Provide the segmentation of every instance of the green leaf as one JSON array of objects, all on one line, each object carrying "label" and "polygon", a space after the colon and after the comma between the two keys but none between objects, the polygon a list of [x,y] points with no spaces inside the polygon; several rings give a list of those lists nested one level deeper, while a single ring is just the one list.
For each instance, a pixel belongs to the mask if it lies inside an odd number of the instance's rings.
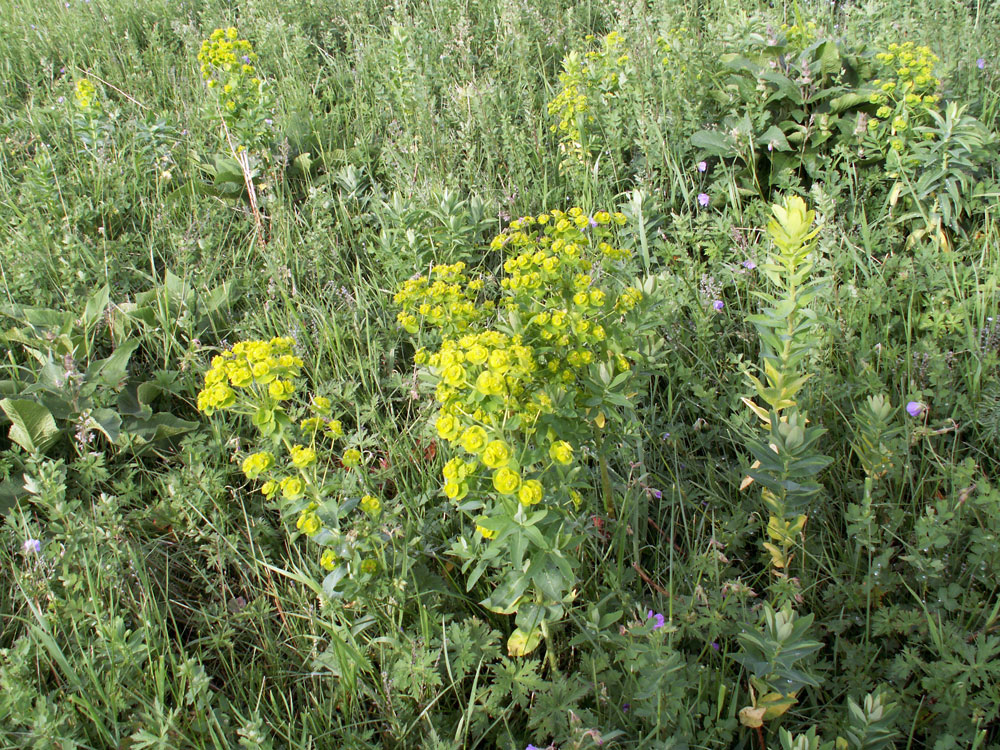
[{"label": "green leaf", "polygon": [[776,126],[772,125],[771,127],[756,139],[756,144],[765,147],[770,146],[779,151],[790,151],[791,147],[783,131]]},{"label": "green leaf", "polygon": [[518,628],[508,637],[507,647],[509,656],[514,657],[522,657],[530,653],[536,649],[541,642],[542,638],[542,631],[538,628],[533,629],[530,633],[526,633]]},{"label": "green leaf", "polygon": [[823,76],[838,74],[842,66],[839,50],[836,43],[832,41],[826,41],[817,48],[817,56],[820,66],[820,72]]},{"label": "green leaf", "polygon": [[2,399],[0,406],[12,423],[9,433],[10,439],[29,453],[42,453],[56,441],[61,434],[50,411],[42,404],[32,401],[24,400]]},{"label": "green leaf", "polygon": [[102,408],[92,411],[91,416],[97,427],[107,438],[112,443],[116,443],[120,434],[121,419],[120,415],[111,409],[107,408]]},{"label": "green leaf", "polygon": [[139,340],[131,340],[121,345],[107,358],[94,362],[87,368],[86,377],[89,381],[96,378],[97,382],[113,387],[118,385],[125,378],[129,361],[132,354],[140,345]]},{"label": "green leaf", "polygon": [[708,152],[712,155],[722,157],[734,157],[738,155],[738,151],[735,149],[727,135],[720,131],[712,130],[703,130],[695,133],[690,137],[690,141],[693,146]]}]

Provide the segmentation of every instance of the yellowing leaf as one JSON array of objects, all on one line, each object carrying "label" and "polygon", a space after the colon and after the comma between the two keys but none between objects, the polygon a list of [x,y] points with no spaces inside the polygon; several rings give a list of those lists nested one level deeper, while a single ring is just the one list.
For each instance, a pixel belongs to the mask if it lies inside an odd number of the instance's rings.
[{"label": "yellowing leaf", "polygon": [[764,543],[763,546],[770,554],[772,564],[777,568],[784,568],[786,564],[786,560],[783,552],[776,547],[776,546],[769,543]]},{"label": "yellowing leaf", "polygon": [[747,397],[741,397],[741,401],[757,415],[765,426],[770,427],[770,420],[768,412],[762,407],[758,405]]},{"label": "yellowing leaf", "polygon": [[531,632],[526,634],[521,628],[517,628],[510,636],[507,643],[508,653],[510,657],[520,657],[531,653],[541,643],[542,635],[540,628],[534,628]]},{"label": "yellowing leaf", "polygon": [[779,717],[789,710],[797,701],[795,694],[784,695],[776,692],[772,692],[764,695],[758,701],[757,708],[761,708],[765,709],[762,719],[766,721]]},{"label": "yellowing leaf", "polygon": [[595,419],[595,422],[599,428],[603,429],[605,425],[606,421],[605,415],[600,411]]},{"label": "yellowing leaf", "polygon": [[763,707],[746,706],[739,711],[739,719],[741,724],[749,728],[758,728],[763,726],[763,720],[766,709]]}]

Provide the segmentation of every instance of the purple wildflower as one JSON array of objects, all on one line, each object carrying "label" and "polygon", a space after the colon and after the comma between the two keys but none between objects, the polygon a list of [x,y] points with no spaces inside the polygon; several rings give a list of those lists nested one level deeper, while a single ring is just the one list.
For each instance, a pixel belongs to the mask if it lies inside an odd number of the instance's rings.
[{"label": "purple wildflower", "polygon": [[697,165],[698,171],[704,173],[707,169],[707,162],[705,161],[700,161]]},{"label": "purple wildflower", "polygon": [[720,645],[716,642],[712,641],[711,646],[712,647],[714,651],[718,652],[720,649]]},{"label": "purple wildflower", "polygon": [[652,489],[651,488],[650,493],[654,498],[658,500],[662,498],[662,491],[658,489]]},{"label": "purple wildflower", "polygon": [[41,550],[41,543],[38,539],[28,538],[23,544],[23,548],[24,552],[34,552],[35,554],[39,554]]},{"label": "purple wildflower", "polygon": [[532,744],[529,744],[526,749],[527,750],[540,750],[542,749],[538,748]]},{"label": "purple wildflower", "polygon": [[925,410],[926,407],[920,402],[916,401],[909,401],[906,406],[906,410],[910,416],[915,418],[921,416]]},{"label": "purple wildflower", "polygon": [[61,96],[57,98],[57,103],[62,103],[65,101],[65,97]]},{"label": "purple wildflower", "polygon": [[724,306],[724,302],[721,300],[715,300],[712,305],[714,310],[719,311],[723,310]]},{"label": "purple wildflower", "polygon": [[985,67],[985,59],[983,58],[978,58],[976,62],[977,68],[982,71]]},{"label": "purple wildflower", "polygon": [[751,259],[746,259],[742,264],[745,269],[750,270],[754,270],[756,267],[756,263]]},{"label": "purple wildflower", "polygon": [[660,613],[655,613],[650,609],[647,614],[647,620],[654,619],[655,621],[653,628],[654,630],[662,628],[665,626],[665,622],[664,615]]},{"label": "purple wildflower", "polygon": [[706,193],[700,193],[697,198],[699,203],[703,207],[708,207],[710,200],[710,196]]}]

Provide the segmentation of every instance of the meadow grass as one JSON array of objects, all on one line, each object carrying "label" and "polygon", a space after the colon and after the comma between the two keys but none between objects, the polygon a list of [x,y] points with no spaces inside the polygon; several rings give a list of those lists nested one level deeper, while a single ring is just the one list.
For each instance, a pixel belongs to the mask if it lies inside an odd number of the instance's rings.
[{"label": "meadow grass", "polygon": [[[588,748],[987,748],[1000,744],[1000,555],[1000,379],[1000,226],[997,221],[998,8],[985,2],[586,2],[444,0],[422,3],[185,0],[36,2],[9,0],[0,7],[0,190],[3,365],[0,374],[0,508],[4,510],[0,611],[0,746],[42,748]],[[600,444],[576,443],[585,505],[566,516],[559,541],[580,564],[536,650],[509,649],[516,616],[485,606],[513,568],[504,557],[470,585],[470,574],[488,546],[469,511],[442,495],[441,469],[458,451],[435,431],[437,373],[414,363],[419,341],[398,325],[394,294],[413,276],[459,260],[497,296],[503,259],[489,244],[517,218],[572,207],[623,213],[620,243],[633,259],[607,267],[600,281],[645,289],[649,307],[627,352],[632,374],[622,403],[602,401]],[[307,392],[328,398],[352,445],[363,451],[383,505],[376,573],[346,595],[329,587],[316,544],[294,527],[299,510],[267,500],[239,464],[265,443],[249,421],[195,408],[212,357],[242,341],[292,336]],[[771,175],[761,165],[775,158],[763,141],[732,157],[699,148],[693,134],[743,115],[749,140],[778,124],[770,88],[747,99],[721,58],[805,23],[863,60],[906,40],[932,48],[943,102],[958,101],[978,124],[950,122],[897,167],[848,130],[816,149],[818,163]],[[791,334],[805,352],[784,374],[806,376],[790,406],[826,432],[802,460],[829,460],[815,476],[753,469],[752,445],[767,447],[776,434],[745,406],[769,349],[759,317],[770,303],[783,325],[796,310],[778,284],[771,206],[799,194],[818,215],[811,280],[823,283]],[[233,27],[252,44],[269,97],[266,132],[241,171],[219,102],[201,76],[196,54],[214,29]],[[550,114],[567,54],[592,52],[613,31],[625,39],[621,77],[592,80],[584,159],[573,159]],[[793,524],[799,512],[775,510],[759,489],[770,479],[793,493],[819,482],[803,503],[806,525],[784,539],[767,531],[770,517]],[[24,402],[41,404],[52,419],[10,431]],[[785,606],[806,629],[769,628],[766,613]],[[134,343],[134,351],[114,377],[93,364]],[[97,87],[100,108],[80,108],[74,88],[84,78]],[[880,418],[867,399],[882,394],[891,406]],[[755,719],[758,704],[795,699]],[[784,564],[762,544],[786,545]]]}]

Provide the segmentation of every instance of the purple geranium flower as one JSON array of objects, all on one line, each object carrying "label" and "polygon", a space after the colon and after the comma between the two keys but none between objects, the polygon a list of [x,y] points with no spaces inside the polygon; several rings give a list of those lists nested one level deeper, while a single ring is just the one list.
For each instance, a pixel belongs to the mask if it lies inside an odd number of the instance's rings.
[{"label": "purple geranium flower", "polygon": [[926,407],[921,402],[915,401],[909,401],[906,406],[906,410],[910,416],[915,418],[921,416],[924,412]]},{"label": "purple geranium flower", "polygon": [[653,629],[655,630],[665,627],[665,622],[664,615],[660,613],[655,613],[650,609],[647,614],[647,620],[654,619],[655,621]]},{"label": "purple geranium flower", "polygon": [[710,200],[710,196],[706,193],[700,193],[697,197],[698,201],[702,207],[708,207]]},{"label": "purple geranium flower", "polygon": [[700,161],[697,165],[698,171],[704,173],[707,169],[707,162],[705,161]]},{"label": "purple geranium flower", "polygon": [[721,300],[715,300],[712,305],[714,310],[719,311],[723,310],[724,306],[724,302]]},{"label": "purple geranium flower", "polygon": [[754,270],[756,267],[756,263],[751,259],[746,259],[742,264],[745,269],[750,270]]},{"label": "purple geranium flower", "polygon": [[983,58],[978,58],[976,62],[977,68],[981,70],[985,69],[985,59]]},{"label": "purple geranium flower", "polygon": [[23,549],[26,553],[29,552],[33,552],[39,554],[41,550],[41,543],[38,539],[28,538],[23,544]]}]

